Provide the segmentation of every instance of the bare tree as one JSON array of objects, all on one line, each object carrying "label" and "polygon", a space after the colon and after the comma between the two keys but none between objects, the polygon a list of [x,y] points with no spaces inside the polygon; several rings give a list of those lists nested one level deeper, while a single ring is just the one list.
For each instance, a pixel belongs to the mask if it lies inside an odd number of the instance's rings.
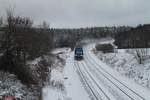
[{"label": "bare tree", "polygon": [[145,48],[141,49],[135,49],[135,56],[137,60],[139,63],[140,64],[144,64],[142,63],[146,60],[148,53],[148,49],[147,48],[143,49]]}]

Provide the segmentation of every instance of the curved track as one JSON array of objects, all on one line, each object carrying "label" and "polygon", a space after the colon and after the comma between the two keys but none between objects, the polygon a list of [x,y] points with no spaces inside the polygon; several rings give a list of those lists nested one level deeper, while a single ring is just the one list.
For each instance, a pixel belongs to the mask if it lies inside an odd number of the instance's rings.
[{"label": "curved track", "polygon": [[80,77],[84,82],[86,84],[86,88],[90,91],[94,99],[91,100],[147,100],[139,94],[134,91],[124,84],[119,80],[112,75],[106,70],[102,67],[104,65],[100,63],[98,63],[98,60],[95,60],[94,56],[91,54],[90,49],[86,48],[84,54],[84,60],[82,61],[75,61],[75,66],[77,69],[79,73]]},{"label": "curved track", "polygon": [[[75,65],[77,68],[80,74],[80,78],[81,76],[83,81],[84,79],[85,84],[87,84],[87,88],[89,88],[92,93],[92,94],[94,97],[92,98],[96,98],[93,100],[111,100],[109,96],[104,92],[106,91],[103,91],[103,90],[99,85],[98,83],[94,78],[89,72],[88,70],[83,70],[83,68],[87,67],[81,62],[76,62],[76,65]],[[94,85],[92,84],[94,81]],[[82,65],[82,69],[81,67]]]},{"label": "curved track", "polygon": [[77,69],[80,77],[82,81],[85,86],[85,89],[86,87],[92,96],[91,98],[95,100],[99,100],[97,96],[97,95],[93,89],[90,85],[88,81],[86,79],[83,73],[80,68],[80,66],[76,61],[75,66]]},{"label": "curved track", "polygon": [[[85,53],[89,55],[88,57],[86,54],[86,60],[88,60],[88,62],[89,62],[94,65],[95,65],[95,69],[98,70],[102,75],[103,73],[104,78],[105,77],[121,91],[125,94],[132,100],[145,100],[145,98],[141,96],[139,96],[141,95],[137,93],[124,84],[112,75],[103,68],[102,65],[101,65],[96,61],[95,60],[92,55],[91,57],[89,52]],[[124,88],[120,88],[118,85],[118,84],[123,86],[120,86]]]}]

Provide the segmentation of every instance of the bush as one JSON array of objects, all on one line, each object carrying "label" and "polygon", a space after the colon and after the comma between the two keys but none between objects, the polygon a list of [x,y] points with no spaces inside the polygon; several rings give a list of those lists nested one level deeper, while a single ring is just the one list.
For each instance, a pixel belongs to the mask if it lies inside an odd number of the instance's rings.
[{"label": "bush", "polygon": [[29,67],[25,65],[21,62],[24,62],[18,59],[14,59],[10,57],[3,55],[5,56],[1,56],[0,59],[1,60],[0,65],[0,70],[1,70],[15,74],[18,78],[19,79],[23,82],[21,83],[24,83],[28,85],[31,84],[36,84],[37,82],[36,83],[36,79],[37,78],[33,77],[32,73],[29,68]]},{"label": "bush", "polygon": [[113,46],[110,44],[97,44],[96,47],[97,52],[98,51],[102,51],[103,53],[107,53],[115,51],[114,50]]}]

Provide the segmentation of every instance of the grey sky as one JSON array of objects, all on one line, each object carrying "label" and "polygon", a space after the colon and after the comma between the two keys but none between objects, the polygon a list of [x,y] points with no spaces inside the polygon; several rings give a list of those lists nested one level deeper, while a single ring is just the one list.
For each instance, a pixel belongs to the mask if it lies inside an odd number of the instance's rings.
[{"label": "grey sky", "polygon": [[31,17],[34,21],[37,24],[43,21],[43,20],[49,22],[51,27],[63,28],[70,27],[84,27],[91,26],[120,25],[130,25],[134,26],[139,24],[150,23],[150,0],[0,0],[0,16],[4,16],[6,9],[7,8],[11,5],[15,6],[15,11],[16,15]]}]

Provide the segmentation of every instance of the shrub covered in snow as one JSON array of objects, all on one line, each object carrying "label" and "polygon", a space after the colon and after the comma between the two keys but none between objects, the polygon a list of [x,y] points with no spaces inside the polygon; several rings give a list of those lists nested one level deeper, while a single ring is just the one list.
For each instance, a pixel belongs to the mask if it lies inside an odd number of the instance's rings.
[{"label": "shrub covered in snow", "polygon": [[4,72],[0,71],[0,77],[1,75],[0,80],[0,97],[7,96],[15,96],[15,97],[20,99],[23,100],[28,97],[28,100],[32,100],[35,99],[33,100],[37,99],[37,96],[35,96],[32,90],[21,83],[14,74],[11,74],[7,72]]},{"label": "shrub covered in snow", "polygon": [[[19,69],[17,70],[20,74],[23,81],[23,79],[28,77],[28,82],[29,80],[31,84],[28,84],[28,86],[22,83],[22,81],[17,78],[19,77],[12,74],[0,71],[0,95],[1,97],[6,95],[10,96],[11,95],[21,99],[22,100],[38,100],[40,96],[40,88],[42,88],[41,85],[44,85],[44,81],[45,82],[49,72],[49,68],[51,64],[51,58],[48,56],[43,56],[45,57],[40,57],[32,61],[28,62],[24,70],[21,68],[20,70],[18,65],[17,68]],[[29,77],[29,76],[35,80],[33,82]]]}]

